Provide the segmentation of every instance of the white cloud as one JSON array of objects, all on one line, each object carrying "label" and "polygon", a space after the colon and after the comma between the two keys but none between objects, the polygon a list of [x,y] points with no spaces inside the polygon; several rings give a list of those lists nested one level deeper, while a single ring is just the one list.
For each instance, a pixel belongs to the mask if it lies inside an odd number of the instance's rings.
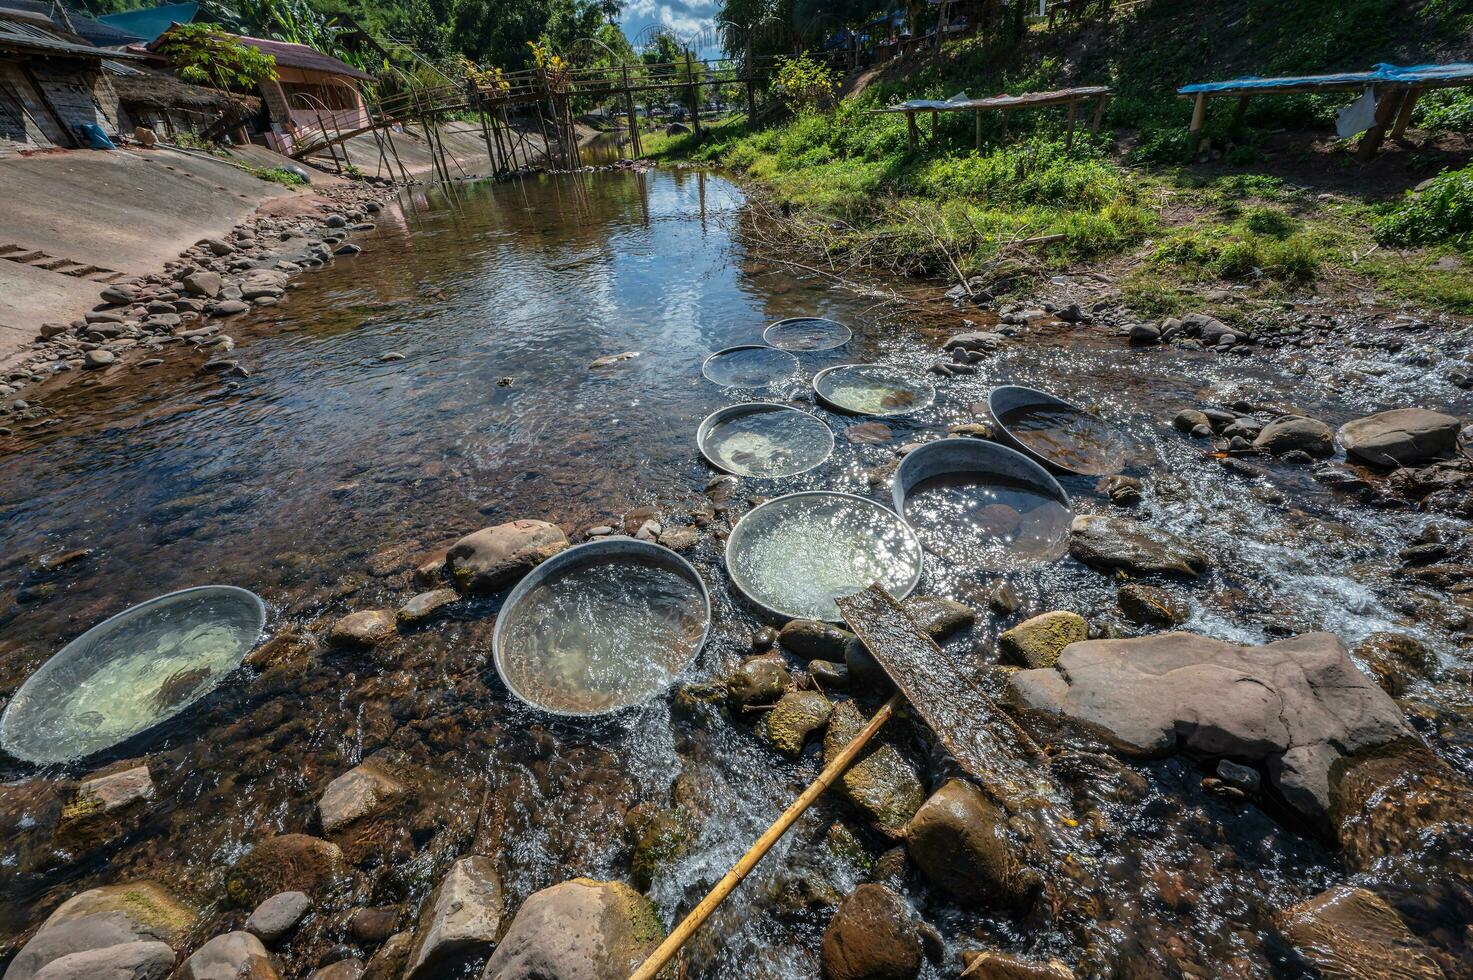
[{"label": "white cloud", "polygon": [[698,33],[712,26],[714,22],[711,17],[699,17],[686,10],[677,11],[672,5],[660,5],[658,13],[658,19],[661,24],[680,35],[688,35]]},{"label": "white cloud", "polygon": [[654,14],[657,7],[655,0],[630,0],[630,2],[625,3],[623,7],[623,12],[626,16],[631,15],[646,17]]}]

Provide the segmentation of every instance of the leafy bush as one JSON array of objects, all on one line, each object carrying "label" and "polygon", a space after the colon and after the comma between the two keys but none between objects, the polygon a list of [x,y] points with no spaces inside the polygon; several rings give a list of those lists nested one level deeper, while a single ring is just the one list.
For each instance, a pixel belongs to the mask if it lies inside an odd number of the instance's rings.
[{"label": "leafy bush", "polygon": [[283,167],[262,168],[246,165],[242,168],[259,179],[288,186],[302,186],[309,183],[308,179],[296,172]]},{"label": "leafy bush", "polygon": [[1418,101],[1414,115],[1415,123],[1422,128],[1433,131],[1458,132],[1473,132],[1473,92],[1456,89],[1445,89],[1424,93]]},{"label": "leafy bush", "polygon": [[780,58],[775,78],[779,96],[792,112],[799,114],[812,112],[826,104],[832,97],[837,84],[833,71],[825,64],[811,57],[806,52],[795,57]]},{"label": "leafy bush", "polygon": [[1420,192],[1410,191],[1385,215],[1375,223],[1376,238],[1385,244],[1419,246],[1446,243],[1466,248],[1473,245],[1473,165],[1457,171],[1444,171],[1436,177]]},{"label": "leafy bush", "polygon": [[169,58],[180,78],[189,82],[224,89],[251,90],[262,81],[276,78],[275,58],[239,41],[209,24],[174,25],[166,34],[158,50]]},{"label": "leafy bush", "polygon": [[1269,207],[1255,207],[1244,210],[1242,217],[1242,224],[1252,232],[1275,238],[1286,238],[1296,229],[1296,224],[1292,218],[1282,211]]},{"label": "leafy bush", "polygon": [[1142,130],[1130,156],[1133,163],[1182,164],[1189,162],[1192,155],[1191,138],[1186,128],[1179,125]]}]

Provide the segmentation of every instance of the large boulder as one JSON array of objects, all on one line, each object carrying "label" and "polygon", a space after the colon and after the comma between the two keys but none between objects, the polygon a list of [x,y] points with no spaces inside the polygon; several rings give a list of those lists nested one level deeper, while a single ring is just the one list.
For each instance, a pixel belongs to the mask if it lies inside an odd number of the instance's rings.
[{"label": "large boulder", "polygon": [[1461,426],[1460,420],[1451,416],[1421,408],[1407,408],[1383,412],[1346,423],[1338,430],[1338,437],[1348,456],[1371,465],[1382,467],[1403,466],[1449,455],[1454,451]]},{"label": "large boulder", "polygon": [[1281,931],[1326,980],[1358,980],[1372,977],[1405,980],[1442,980],[1445,975],[1427,946],[1416,938],[1392,908],[1375,894],[1363,888],[1339,885],[1291,908],[1281,916]]},{"label": "large boulder", "polygon": [[46,965],[71,954],[137,942],[160,942],[173,946],[180,942],[195,920],[197,913],[154,882],[140,881],[95,888],[72,897],[57,908],[11,962],[4,976],[6,980],[31,980]]},{"label": "large boulder", "polygon": [[1300,416],[1283,416],[1267,424],[1253,441],[1253,448],[1272,455],[1281,455],[1293,451],[1302,451],[1313,457],[1326,458],[1335,455],[1335,432],[1325,423],[1316,419]]},{"label": "large boulder", "polygon": [[345,876],[346,866],[341,850],[331,842],[305,834],[284,834],[265,839],[239,860],[226,877],[226,895],[238,906],[253,907],[280,891],[300,891],[319,897]]},{"label": "large boulder", "polygon": [[1339,638],[1329,633],[1306,634],[1260,647],[1240,646],[1193,634],[1175,632],[1131,639],[1087,641],[1069,646],[1054,669],[1020,671],[1009,679],[1009,695],[1020,707],[1068,719],[1098,732],[1121,752],[1154,757],[1183,749],[1200,756],[1265,764],[1272,786],[1289,806],[1322,829],[1329,829],[1331,770],[1346,757],[1412,736],[1395,703],[1350,660]]},{"label": "large boulder", "polygon": [[626,884],[578,878],[537,891],[524,902],[484,970],[481,980],[612,980],[629,976],[664,939],[666,932],[652,903]]},{"label": "large boulder", "polygon": [[1122,570],[1132,575],[1178,575],[1195,577],[1207,569],[1209,560],[1185,540],[1171,533],[1128,518],[1087,515],[1075,517],[1071,527],[1069,550],[1071,555],[1081,562],[1108,571]]},{"label": "large boulder", "polygon": [[908,852],[930,882],[957,901],[969,905],[1011,909],[1025,905],[1031,891],[1028,877],[1016,858],[1006,827],[1006,814],[973,785],[961,779],[952,779],[935,792],[922,806],[906,826],[904,834]]},{"label": "large boulder", "polygon": [[409,953],[404,975],[407,980],[422,980],[447,974],[462,963],[490,952],[500,929],[505,910],[502,884],[491,857],[471,856],[456,861],[436,888],[420,915],[414,945]]},{"label": "large boulder", "polygon": [[35,974],[35,980],[164,980],[173,970],[176,956],[173,948],[166,943],[155,941],[137,941],[69,954],[53,960]]},{"label": "large boulder", "polygon": [[262,967],[271,969],[267,950],[258,938],[248,932],[234,931],[212,938],[188,958],[180,972],[180,980],[237,980],[243,973],[252,978],[263,975]]},{"label": "large boulder", "polygon": [[[898,837],[925,800],[925,791],[915,767],[892,745],[883,744],[849,767],[841,778],[839,788],[843,796],[869,819],[877,830],[888,837]],[[845,699],[834,706],[824,736],[824,760],[827,765],[847,746],[864,726],[867,721],[853,702]]]},{"label": "large boulder", "polygon": [[480,530],[464,537],[451,546],[446,555],[446,568],[464,591],[485,593],[494,592],[525,574],[542,562],[568,547],[569,542],[563,532],[555,525],[537,520],[517,520]]},{"label": "large boulder", "polygon": [[922,964],[923,949],[914,913],[902,898],[883,884],[860,884],[842,903],[826,928],[821,947],[821,960],[824,980],[910,980],[918,975]]}]

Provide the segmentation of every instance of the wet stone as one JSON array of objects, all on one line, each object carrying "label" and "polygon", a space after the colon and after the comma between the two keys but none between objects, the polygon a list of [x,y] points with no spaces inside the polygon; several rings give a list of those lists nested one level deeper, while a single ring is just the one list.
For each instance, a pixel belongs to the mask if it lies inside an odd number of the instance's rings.
[{"label": "wet stone", "polygon": [[458,601],[460,596],[454,589],[442,588],[419,594],[413,597],[398,609],[396,614],[399,623],[409,623],[418,622],[428,618],[440,610]]},{"label": "wet stone", "polygon": [[1281,927],[1291,944],[1326,977],[1393,977],[1411,980],[1441,980],[1445,975],[1428,947],[1412,934],[1403,921],[1386,902],[1369,890],[1341,884],[1285,911]]},{"label": "wet stone", "polygon": [[909,854],[930,882],[961,904],[994,908],[1015,908],[1024,904],[1030,889],[1008,838],[1005,814],[972,785],[958,778],[948,782],[926,801],[903,830]]},{"label": "wet stone", "polygon": [[742,706],[774,703],[791,685],[791,677],[781,657],[772,653],[747,658],[724,682],[732,700]]},{"label": "wet stone", "polygon": [[[212,938],[189,957],[180,972],[180,980],[236,980],[243,973],[253,978],[263,977],[260,972],[246,972],[259,969],[254,960],[266,961],[266,967],[270,969],[268,951],[258,938],[246,931],[234,931]],[[273,969],[269,976],[276,975]]]},{"label": "wet stone", "polygon": [[1252,443],[1253,448],[1273,455],[1282,456],[1292,451],[1303,452],[1314,458],[1326,458],[1335,455],[1335,433],[1327,424],[1316,419],[1300,416],[1283,416],[1266,425]]},{"label": "wet stone", "polygon": [[53,960],[35,974],[35,980],[164,980],[173,970],[176,958],[174,951],[168,944],[155,941],[141,941],[121,944],[69,954]]},{"label": "wet stone", "polygon": [[940,596],[924,595],[914,595],[902,601],[902,608],[932,639],[939,643],[973,624],[976,619],[976,612],[966,604]]},{"label": "wet stone", "polygon": [[458,964],[489,952],[494,944],[505,912],[502,884],[491,859],[482,855],[457,859],[438,885],[421,913],[405,971],[405,980],[426,980],[451,973]]},{"label": "wet stone", "polygon": [[1167,574],[1196,577],[1208,568],[1208,559],[1187,542],[1170,532],[1126,518],[1082,515],[1075,518],[1071,527],[1069,550],[1071,555],[1086,564],[1105,570],[1122,570],[1133,575]]},{"label": "wet stone", "polygon": [[174,944],[181,941],[196,919],[196,913],[154,882],[139,881],[105,886],[79,893],[60,905],[11,961],[5,975],[8,980],[33,980],[47,965],[70,955],[139,942]]},{"label": "wet stone", "polygon": [[861,885],[842,902],[826,929],[821,946],[822,971],[826,980],[907,980],[918,975],[924,959],[916,914],[899,895],[883,885],[870,883]]},{"label": "wet stone", "polygon": [[1026,620],[1004,632],[998,637],[999,651],[1011,662],[1033,668],[1052,667],[1069,644],[1085,640],[1088,636],[1088,626],[1085,620],[1076,613],[1061,610],[1044,613]]},{"label": "wet stone", "polygon": [[398,760],[391,750],[386,750],[336,778],[328,785],[318,803],[319,814],[324,831],[332,835],[351,823],[381,810],[409,792],[396,773]]},{"label": "wet stone", "polygon": [[372,908],[360,908],[353,912],[349,920],[349,930],[354,939],[361,943],[370,944],[382,943],[394,934],[399,921],[401,912],[397,905]]},{"label": "wet stone", "polygon": [[272,896],[256,907],[246,921],[243,928],[269,946],[274,946],[296,927],[311,908],[312,904],[310,897],[301,891],[285,891]]},{"label": "wet stone", "polygon": [[791,758],[796,758],[801,754],[804,744],[810,735],[824,726],[833,710],[832,704],[821,693],[809,691],[790,691],[782,696],[772,710],[766,714],[764,732],[767,739],[778,751]]},{"label": "wet stone", "polygon": [[530,571],[540,563],[568,546],[567,538],[559,528],[546,522],[534,520],[517,520],[477,531],[460,539],[447,552],[445,566],[462,590],[481,593],[494,592]]},{"label": "wet stone", "polygon": [[831,660],[842,660],[847,643],[855,637],[853,633],[823,621],[807,619],[794,619],[785,624],[777,636],[784,649],[800,657],[809,658],[818,657]]},{"label": "wet stone", "polygon": [[535,892],[523,904],[483,971],[481,980],[543,980],[552,976],[562,980],[602,980],[629,976],[665,937],[665,929],[652,902],[625,884],[577,878]]},{"label": "wet stone", "polygon": [[1117,594],[1118,605],[1123,615],[1132,622],[1141,625],[1168,627],[1180,624],[1188,618],[1188,611],[1164,589],[1142,583],[1132,582],[1121,586]]},{"label": "wet stone", "polygon": [[1075,974],[1064,962],[1055,959],[1044,961],[1029,960],[1009,954],[991,951],[969,956],[964,955],[967,967],[961,976],[965,980],[1074,980]]},{"label": "wet stone", "polygon": [[332,626],[329,638],[334,645],[349,647],[371,647],[386,641],[396,633],[396,615],[388,609],[360,610],[342,617]]}]

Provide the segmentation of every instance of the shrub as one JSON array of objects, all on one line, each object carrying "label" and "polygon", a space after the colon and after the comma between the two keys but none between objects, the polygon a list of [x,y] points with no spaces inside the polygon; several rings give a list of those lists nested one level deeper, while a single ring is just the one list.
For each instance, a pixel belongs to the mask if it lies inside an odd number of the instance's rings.
[{"label": "shrub", "polygon": [[1455,132],[1473,132],[1473,93],[1466,90],[1445,89],[1424,93],[1417,103],[1414,118],[1419,127],[1432,131]]},{"label": "shrub", "polygon": [[1249,231],[1275,238],[1286,238],[1296,229],[1296,224],[1290,216],[1278,209],[1267,207],[1253,207],[1245,210],[1242,215],[1242,223]]},{"label": "shrub", "polygon": [[812,112],[825,105],[832,96],[837,84],[832,70],[825,64],[811,57],[806,52],[795,57],[780,58],[775,80],[779,96],[787,107],[796,114]]},{"label": "shrub", "polygon": [[1140,163],[1179,164],[1190,162],[1191,156],[1191,138],[1186,128],[1181,126],[1170,126],[1142,130],[1130,155],[1131,161]]},{"label": "shrub", "polygon": [[1444,171],[1436,177],[1420,192],[1410,191],[1385,215],[1375,223],[1376,238],[1385,244],[1419,246],[1448,243],[1460,247],[1473,246],[1473,165],[1457,171]]},{"label": "shrub", "polygon": [[275,58],[251,46],[243,44],[219,29],[207,24],[174,25],[164,36],[157,50],[169,58],[180,78],[189,82],[224,89],[250,90],[262,81],[276,78]]}]

